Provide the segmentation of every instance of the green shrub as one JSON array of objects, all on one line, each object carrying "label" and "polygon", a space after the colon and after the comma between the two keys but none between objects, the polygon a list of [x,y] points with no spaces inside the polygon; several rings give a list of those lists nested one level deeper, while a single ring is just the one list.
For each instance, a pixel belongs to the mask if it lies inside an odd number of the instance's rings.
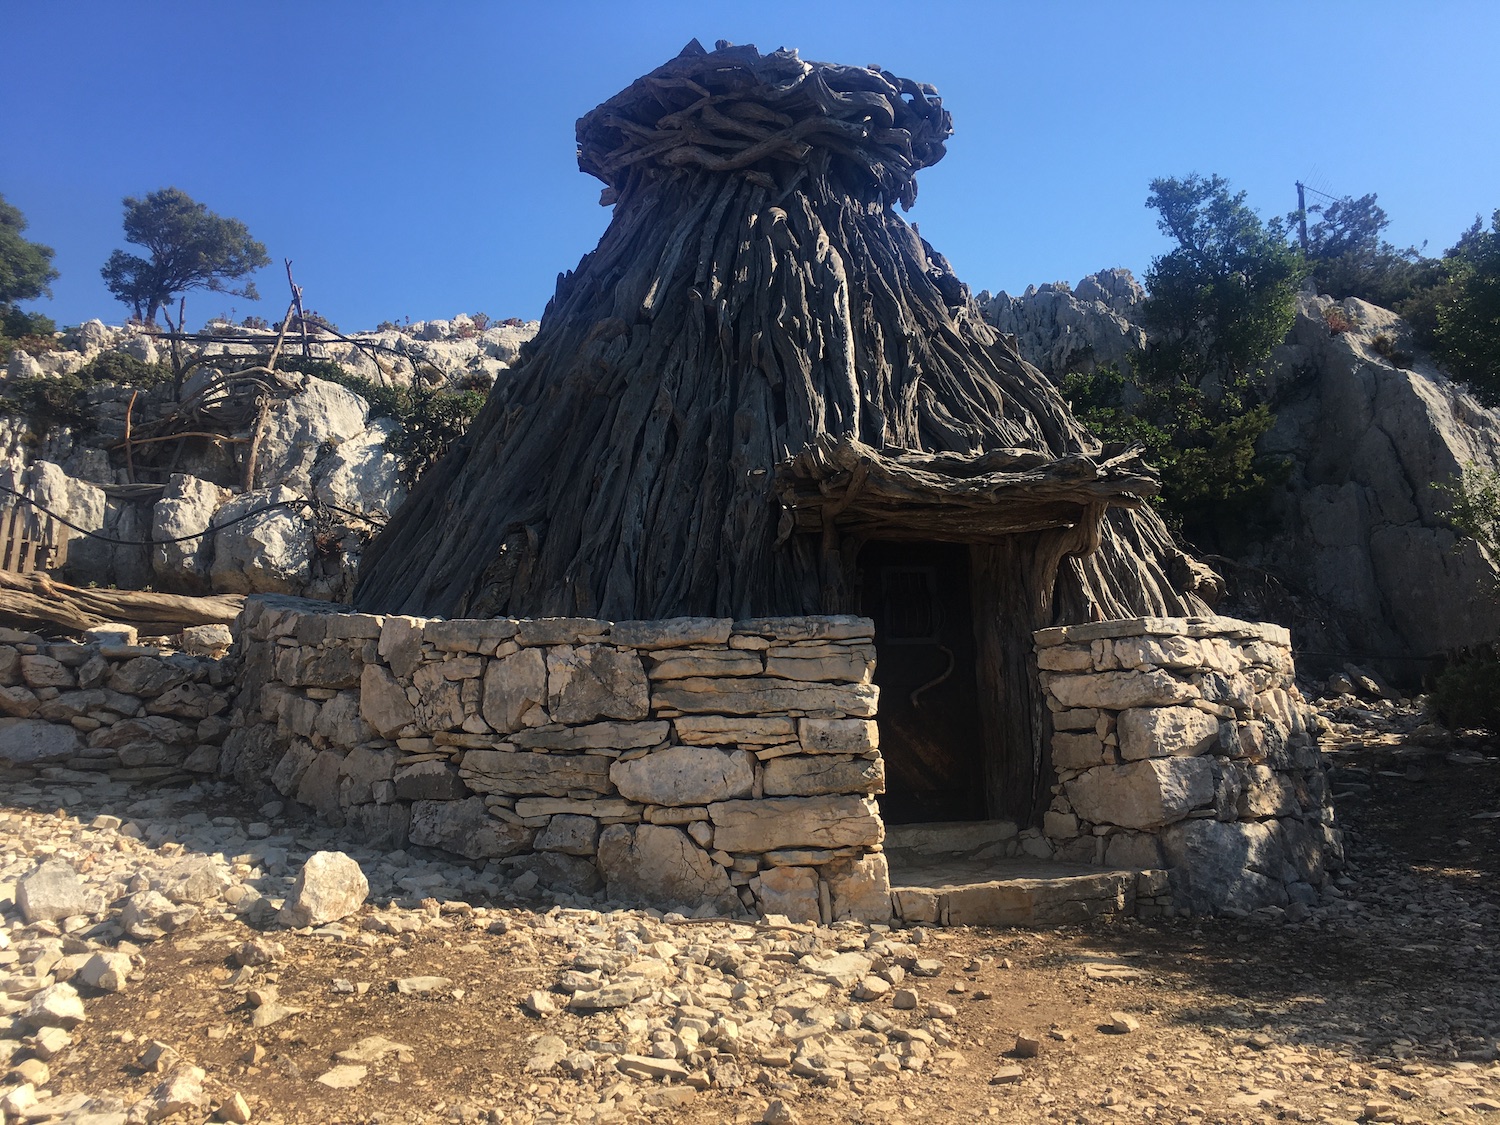
[{"label": "green shrub", "polygon": [[27,419],[35,431],[45,432],[55,426],[84,427],[90,422],[87,399],[89,388],[77,373],[59,376],[13,379],[3,384],[3,393],[0,397],[0,412]]},{"label": "green shrub", "polygon": [[148,389],[171,383],[174,376],[169,365],[161,363],[148,363],[122,352],[103,352],[82,369],[79,374],[86,385],[114,384]]},{"label": "green shrub", "polygon": [[1500,660],[1492,656],[1479,656],[1460,660],[1450,664],[1437,677],[1429,697],[1429,706],[1438,719],[1450,729],[1481,729],[1500,734]]}]

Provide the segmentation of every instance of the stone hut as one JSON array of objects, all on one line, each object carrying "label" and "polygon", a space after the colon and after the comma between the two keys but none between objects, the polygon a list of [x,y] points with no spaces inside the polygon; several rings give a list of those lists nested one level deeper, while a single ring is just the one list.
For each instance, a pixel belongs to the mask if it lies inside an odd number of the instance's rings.
[{"label": "stone hut", "polygon": [[916,172],[942,158],[952,119],[934,88],[879,69],[806,62],[793,51],[721,44],[710,53],[696,43],[578,121],[579,167],[602,181],[613,219],[597,248],[561,278],[536,335],[461,444],[433,469],[367,554],[354,601],[362,612],[459,618],[736,619],[851,613],[873,620],[889,823],[1000,818],[1038,825],[1051,800],[1050,722],[1033,655],[1034,630],[1064,622],[1202,613],[1212,574],[1177,551],[1146,501],[1157,481],[1131,450],[1103,448],[1073,417],[1050,383],[986,322],[945,259],[896,213],[916,199]]}]

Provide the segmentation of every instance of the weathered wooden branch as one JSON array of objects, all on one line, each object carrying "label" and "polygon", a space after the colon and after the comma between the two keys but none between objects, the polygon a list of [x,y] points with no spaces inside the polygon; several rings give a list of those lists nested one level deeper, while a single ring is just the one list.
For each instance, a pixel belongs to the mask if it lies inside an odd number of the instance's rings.
[{"label": "weathered wooden branch", "polygon": [[120,623],[133,625],[149,636],[173,633],[187,626],[233,622],[245,602],[240,594],[196,597],[148,592],[74,587],[39,574],[21,575],[0,572],[0,622],[12,627],[80,632],[103,624]]}]

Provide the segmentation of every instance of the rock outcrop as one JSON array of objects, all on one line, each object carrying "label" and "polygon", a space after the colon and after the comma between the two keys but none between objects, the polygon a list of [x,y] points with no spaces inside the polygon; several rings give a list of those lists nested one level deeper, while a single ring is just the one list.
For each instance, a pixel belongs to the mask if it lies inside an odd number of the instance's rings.
[{"label": "rock outcrop", "polygon": [[[1325,637],[1365,658],[1419,658],[1493,641],[1500,636],[1500,602],[1494,595],[1498,567],[1472,544],[1460,544],[1444,515],[1450,501],[1441,488],[1468,464],[1500,469],[1500,414],[1484,407],[1417,350],[1407,326],[1393,313],[1353,298],[1339,302],[1304,292],[1291,333],[1272,357],[1271,398],[1278,422],[1261,442],[1260,452],[1290,461],[1291,477],[1272,503],[1276,534],[1239,552],[1237,561],[1271,572],[1296,597],[1307,597],[1334,615]],[[981,295],[987,319],[1016,337],[1023,356],[1055,378],[1099,363],[1122,362],[1146,337],[1138,322],[1142,291],[1126,270],[1108,270],[1085,278],[1072,290],[1063,282],[1029,289],[1019,297]],[[1410,675],[1416,665],[1403,661],[1390,672]]]}]

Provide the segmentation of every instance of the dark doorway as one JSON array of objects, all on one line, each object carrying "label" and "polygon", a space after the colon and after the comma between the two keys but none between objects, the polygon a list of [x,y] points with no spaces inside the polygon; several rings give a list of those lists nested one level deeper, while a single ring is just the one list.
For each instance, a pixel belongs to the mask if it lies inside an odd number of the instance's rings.
[{"label": "dark doorway", "polygon": [[879,801],[885,821],[894,824],[983,819],[986,814],[982,754],[983,741],[978,707],[970,587],[969,549],[965,544],[869,542],[859,554],[860,612],[874,620],[877,655],[875,681],[880,689],[878,724],[887,777],[886,792]]}]

